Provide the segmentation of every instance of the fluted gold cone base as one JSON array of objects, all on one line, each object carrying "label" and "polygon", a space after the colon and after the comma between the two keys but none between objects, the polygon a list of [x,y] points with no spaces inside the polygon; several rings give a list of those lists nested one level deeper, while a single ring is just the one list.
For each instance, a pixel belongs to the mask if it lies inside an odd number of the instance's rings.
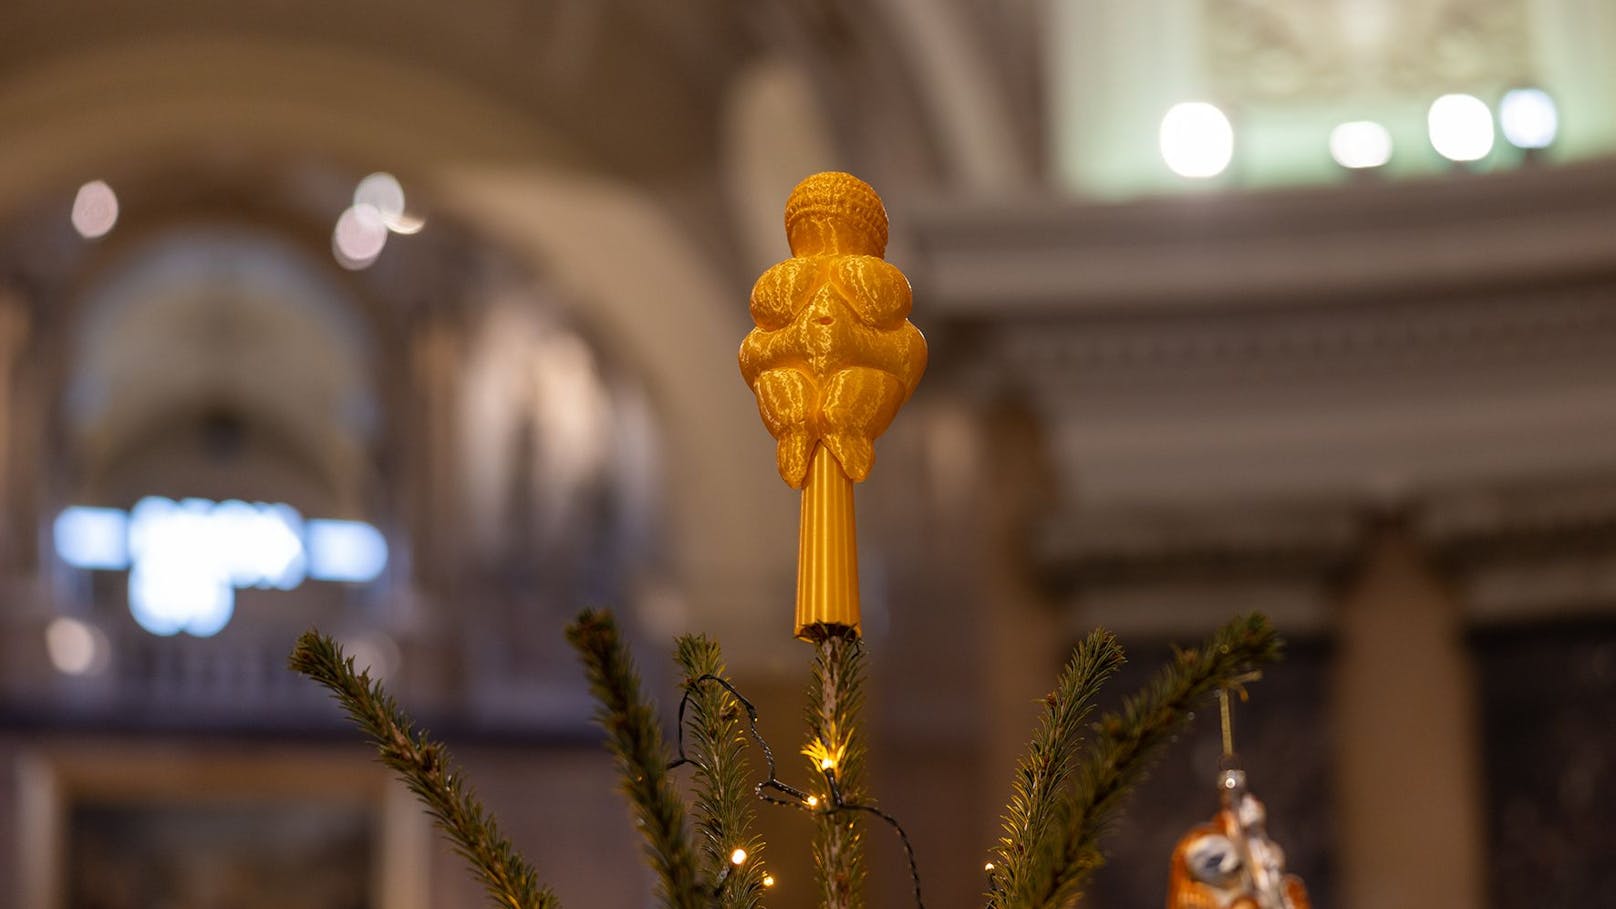
[{"label": "fluted gold cone base", "polygon": [[860,628],[860,614],[853,483],[833,454],[822,445],[817,445],[812,453],[808,476],[802,495],[795,624],[797,637],[810,641],[809,629],[817,625],[845,626],[857,634]]}]

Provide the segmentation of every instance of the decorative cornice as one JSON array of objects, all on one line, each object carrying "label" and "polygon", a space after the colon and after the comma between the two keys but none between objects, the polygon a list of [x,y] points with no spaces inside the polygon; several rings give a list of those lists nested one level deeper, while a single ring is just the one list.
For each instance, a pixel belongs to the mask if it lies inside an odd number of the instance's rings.
[{"label": "decorative cornice", "polygon": [[1616,162],[1599,162],[1489,174],[1455,174],[1448,178],[1144,199],[1122,204],[1080,204],[1041,197],[984,202],[937,198],[907,214],[921,262],[912,272],[929,305],[961,318],[1001,319],[1042,314],[1124,313],[1137,316],[1155,310],[1217,311],[1258,304],[1281,308],[1437,293],[1554,276],[1612,274],[1611,238],[1616,235]]},{"label": "decorative cornice", "polygon": [[911,215],[922,262],[913,271],[917,293],[971,340],[972,367],[1006,378],[1041,418],[1059,491],[1039,544],[1040,565],[1054,595],[1081,605],[1089,617],[1169,616],[1208,602],[1259,604],[1322,623],[1367,534],[1366,520],[1396,502],[1479,621],[1543,610],[1616,606],[1616,550],[1616,475],[1601,476],[1616,457],[1616,165],[1607,161],[1446,179],[1138,200],[1125,205],[1084,205],[1036,200],[988,205],[939,200]]},{"label": "decorative cornice", "polygon": [[1496,376],[1503,373],[1588,374],[1610,377],[1609,365],[1616,356],[1616,273],[1597,279],[1568,279],[1529,285],[1490,286],[1468,295],[1427,295],[1412,290],[1404,297],[1367,300],[1353,305],[1315,304],[1279,308],[1232,305],[1216,311],[1200,310],[1107,316],[1080,312],[1007,319],[996,323],[997,357],[1016,372],[1036,375],[1040,385],[1080,388],[1092,394],[1114,391],[1133,395],[1185,384],[1193,387],[1288,386],[1298,382],[1350,382],[1383,387],[1389,380],[1453,375]]},{"label": "decorative cornice", "polygon": [[1339,584],[1351,575],[1376,520],[1397,513],[1456,592],[1471,622],[1486,624],[1565,614],[1616,612],[1616,472],[1548,482],[1480,484],[1438,490],[1405,504],[1335,502],[1241,507],[1204,505],[1056,515],[1039,539],[1040,566],[1054,596],[1118,618],[1112,620],[1147,626],[1171,609],[1191,624],[1197,611],[1265,606],[1306,627],[1325,626]]},{"label": "decorative cornice", "polygon": [[1263,507],[1228,505],[1165,507],[1087,511],[1080,508],[1054,516],[1038,539],[1039,555],[1049,581],[1058,589],[1109,587],[1190,579],[1233,578],[1317,577],[1335,570],[1352,555],[1360,535],[1361,512],[1344,503]]},{"label": "decorative cornice", "polygon": [[1616,611],[1616,477],[1615,473],[1450,491],[1431,496],[1420,512],[1417,528],[1443,569],[1455,583],[1473,621],[1494,622],[1554,614]]},{"label": "decorative cornice", "polygon": [[1123,634],[1177,633],[1233,611],[1263,609],[1292,630],[1327,627],[1331,589],[1352,563],[1361,533],[1359,513],[1348,503],[1319,503],[1251,507],[1230,503],[1195,506],[1085,509],[1074,507],[1056,513],[1037,536],[1038,564],[1049,593],[1058,601],[1068,602],[1083,622],[1101,622]]}]

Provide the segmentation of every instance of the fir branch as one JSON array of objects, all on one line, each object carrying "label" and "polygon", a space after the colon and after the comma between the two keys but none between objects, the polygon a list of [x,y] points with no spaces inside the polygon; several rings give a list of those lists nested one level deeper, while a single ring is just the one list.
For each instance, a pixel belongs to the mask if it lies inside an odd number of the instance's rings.
[{"label": "fir branch", "polygon": [[1177,651],[1173,662],[1163,668],[1145,689],[1126,700],[1120,713],[1103,715],[1097,725],[1098,738],[1093,742],[1057,812],[1060,847],[1048,861],[1030,870],[1039,879],[1030,899],[1006,903],[1016,909],[1057,909],[1071,905],[1103,859],[1099,842],[1121,810],[1127,795],[1144,778],[1152,762],[1189,723],[1194,708],[1220,687],[1232,687],[1240,677],[1279,658],[1281,643],[1266,619],[1259,614],[1236,619],[1218,630],[1202,648]]},{"label": "fir branch", "polygon": [[[677,639],[675,659],[685,677],[689,714],[688,757],[695,767],[696,795],[694,805],[704,871],[710,878],[722,881],[717,900],[717,909],[757,909],[763,888],[762,838],[751,831],[756,800],[748,776],[746,727],[742,715],[742,706],[730,692],[712,680],[724,677],[725,668],[718,644],[704,635],[686,635]],[[737,866],[731,860],[735,848],[743,849],[748,858]]]},{"label": "fir branch", "polygon": [[1004,834],[994,853],[998,863],[990,876],[989,906],[993,909],[1028,904],[1059,853],[1060,840],[1053,822],[1085,739],[1085,724],[1099,689],[1124,662],[1122,649],[1112,634],[1097,628],[1076,648],[1053,692],[1045,697],[1046,710],[1026,754],[1018,766],[1011,799],[1004,818]]},{"label": "fir branch", "polygon": [[[857,725],[864,698],[862,646],[854,633],[845,627],[820,625],[808,630],[815,649],[807,719],[811,739],[804,752],[809,755],[816,772],[823,774],[835,791],[819,797],[824,802],[860,803],[863,795],[863,770],[865,747]],[[849,812],[821,813],[813,849],[822,894],[821,909],[861,909],[864,875],[861,835],[862,823]]]},{"label": "fir branch", "polygon": [[415,794],[460,855],[466,859],[494,902],[507,909],[559,909],[560,903],[549,889],[539,885],[535,871],[515,850],[466,784],[444,745],[414,731],[412,722],[388,693],[365,672],[356,673],[353,662],[332,639],[311,629],[301,636],[289,660],[290,668],[325,686],[378,749],[383,763],[396,772]]},{"label": "fir branch", "polygon": [[659,877],[662,902],[671,909],[705,909],[706,900],[685,826],[685,808],[668,774],[668,754],[653,708],[641,695],[640,682],[629,653],[611,616],[603,611],[585,611],[566,630],[568,640],[580,655],[592,692],[599,703],[598,720],[607,734],[609,748],[616,758],[622,778],[621,788],[633,808],[638,825],[645,835],[647,853]]}]

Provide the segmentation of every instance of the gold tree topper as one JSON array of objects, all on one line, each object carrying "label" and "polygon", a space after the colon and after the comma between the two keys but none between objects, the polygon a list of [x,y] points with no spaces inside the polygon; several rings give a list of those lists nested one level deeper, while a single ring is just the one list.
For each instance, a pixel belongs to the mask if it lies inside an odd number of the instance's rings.
[{"label": "gold tree topper", "polygon": [[757,327],[744,340],[738,357],[742,375],[755,393],[763,421],[777,443],[777,467],[790,487],[804,490],[797,599],[797,635],[810,638],[813,626],[859,630],[858,594],[851,484],[866,479],[874,461],[873,444],[914,390],[926,366],[927,348],[920,331],[907,321],[913,295],[904,273],[883,260],[888,234],[888,220],[881,199],[870,186],[850,174],[829,172],[809,176],[792,191],[786,207],[785,228],[793,256],[766,270],[753,287],[749,309]]}]

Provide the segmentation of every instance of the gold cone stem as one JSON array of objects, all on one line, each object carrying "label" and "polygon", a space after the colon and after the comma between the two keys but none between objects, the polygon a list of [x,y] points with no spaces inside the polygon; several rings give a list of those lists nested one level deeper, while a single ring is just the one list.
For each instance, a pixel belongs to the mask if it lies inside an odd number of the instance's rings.
[{"label": "gold cone stem", "polygon": [[796,636],[806,640],[808,629],[816,625],[845,626],[856,635],[860,629],[860,615],[853,483],[835,457],[822,445],[816,445],[802,495],[796,610]]}]

